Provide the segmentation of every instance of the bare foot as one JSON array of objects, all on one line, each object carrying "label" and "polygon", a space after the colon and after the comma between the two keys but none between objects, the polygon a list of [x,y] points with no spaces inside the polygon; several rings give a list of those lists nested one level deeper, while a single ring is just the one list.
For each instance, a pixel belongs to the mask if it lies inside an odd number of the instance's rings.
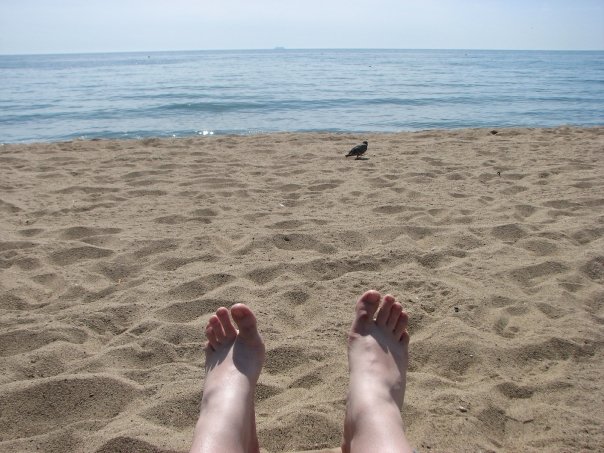
[{"label": "bare foot", "polygon": [[412,452],[404,433],[401,411],[404,397],[408,359],[409,336],[407,331],[408,317],[394,297],[387,295],[382,300],[379,291],[369,291],[361,296],[356,305],[355,314],[348,340],[348,351],[350,378],[342,448],[343,453],[366,452]]},{"label": "bare foot", "polygon": [[256,433],[254,409],[254,391],[265,357],[265,349],[263,341],[258,332],[256,318],[252,311],[244,304],[235,304],[230,311],[238,330],[234,326],[230,319],[228,310],[221,306],[210,319],[205,329],[208,342],[206,349],[206,375],[199,419],[196,425],[191,453],[203,452],[250,453],[259,451],[258,441]]}]

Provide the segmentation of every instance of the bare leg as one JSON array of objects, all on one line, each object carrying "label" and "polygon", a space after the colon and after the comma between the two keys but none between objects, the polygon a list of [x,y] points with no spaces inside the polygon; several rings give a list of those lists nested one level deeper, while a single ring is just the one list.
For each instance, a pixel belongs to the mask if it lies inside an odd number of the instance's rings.
[{"label": "bare leg", "polygon": [[254,396],[255,388],[265,357],[264,343],[258,332],[255,314],[244,304],[236,304],[231,308],[230,312],[239,330],[236,330],[230,319],[228,310],[222,306],[210,319],[206,327],[206,335],[208,342],[206,349],[206,375],[199,419],[196,425],[191,453],[209,452],[214,453],[247,453],[260,452],[256,433],[254,407]]},{"label": "bare leg", "polygon": [[412,452],[405,435],[401,415],[406,381],[409,337],[407,331],[408,317],[398,302],[389,294],[384,297],[380,306],[381,295],[376,291],[369,291],[361,296],[356,305],[355,316],[348,339],[348,350],[350,379],[342,447],[343,453],[390,452]]}]

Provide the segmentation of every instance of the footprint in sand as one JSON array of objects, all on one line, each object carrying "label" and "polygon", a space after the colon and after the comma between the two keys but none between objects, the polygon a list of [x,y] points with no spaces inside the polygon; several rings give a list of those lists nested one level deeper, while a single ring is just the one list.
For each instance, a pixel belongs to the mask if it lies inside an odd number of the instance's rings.
[{"label": "footprint in sand", "polygon": [[496,226],[491,229],[491,235],[496,238],[504,242],[515,242],[523,238],[528,235],[524,228],[517,224],[505,224]]},{"label": "footprint in sand", "polygon": [[380,214],[384,214],[389,215],[398,214],[404,212],[408,210],[408,207],[403,205],[385,205],[383,206],[379,206],[375,208],[372,209],[373,212]]},{"label": "footprint in sand", "polygon": [[579,344],[573,341],[556,337],[551,337],[542,341],[511,348],[508,353],[515,357],[519,365],[525,366],[529,364],[547,360],[567,360],[576,361],[586,357],[590,357],[594,355],[597,349],[595,344],[590,342],[582,342]]},{"label": "footprint in sand", "polygon": [[335,189],[336,188],[341,184],[341,181],[339,182],[321,183],[313,185],[307,186],[306,189],[307,190],[311,192],[321,192]]},{"label": "footprint in sand", "polygon": [[534,214],[537,210],[538,208],[535,207],[531,205],[521,204],[522,205],[518,205],[514,206],[517,216],[518,216],[524,219],[525,218],[529,217]]},{"label": "footprint in sand", "polygon": [[122,230],[118,228],[103,228],[80,226],[76,226],[61,230],[57,232],[59,238],[66,240],[80,240],[88,238],[95,236],[108,235],[113,235],[118,234],[122,232]]},{"label": "footprint in sand", "polygon": [[274,266],[258,267],[247,273],[245,276],[247,278],[258,285],[264,285],[270,282],[289,270],[287,265],[275,265]]},{"label": "footprint in sand", "polygon": [[532,397],[534,393],[534,389],[529,386],[521,386],[515,383],[511,382],[506,382],[496,385],[496,389],[500,392],[505,396],[511,399],[526,399]]},{"label": "footprint in sand", "polygon": [[160,309],[155,312],[156,316],[164,321],[176,323],[186,323],[197,319],[208,314],[213,313],[220,307],[230,305],[241,301],[227,301],[222,299],[210,298],[201,298],[193,300],[168,304],[165,308]]},{"label": "footprint in sand", "polygon": [[[340,424],[333,421],[331,417],[321,414],[317,408],[310,407],[307,409],[287,414],[279,419],[280,426],[268,428],[259,429],[258,432],[259,443],[269,451],[291,451],[292,447],[296,445],[308,445],[308,431],[312,429],[313,437],[312,444],[320,448],[336,445],[340,442],[342,437]],[[283,436],[283,432],[287,432],[288,436]]]},{"label": "footprint in sand", "polygon": [[[199,390],[191,390],[187,394],[177,398],[167,399],[157,404],[153,404],[152,406],[140,413],[142,417],[156,425],[163,426],[181,431],[194,426],[199,416]],[[116,452],[123,450],[111,450]],[[139,452],[144,450],[135,450]],[[127,451],[135,451],[130,449]]]},{"label": "footprint in sand", "polygon": [[548,261],[534,265],[519,267],[509,272],[509,275],[520,284],[520,286],[526,289],[530,288],[559,274],[568,271],[569,267],[564,263],[556,261]]},{"label": "footprint in sand", "polygon": [[[174,225],[183,224],[189,221],[190,218],[181,215],[175,214],[164,216],[155,218],[154,221],[155,223],[167,225]],[[206,223],[210,223],[209,221]]]},{"label": "footprint in sand", "polygon": [[48,328],[45,330],[17,329],[0,334],[0,356],[5,357],[20,354],[38,349],[56,341],[62,341],[77,344],[82,344],[89,337],[85,330],[73,327],[63,327],[61,328]]},{"label": "footprint in sand", "polygon": [[127,196],[128,195],[132,197],[155,197],[164,196],[168,194],[168,192],[162,190],[156,189],[154,190],[134,190],[127,192]]},{"label": "footprint in sand", "polygon": [[20,230],[16,233],[24,237],[31,237],[36,236],[44,232],[46,230],[39,228],[30,228],[26,229]]},{"label": "footprint in sand", "polygon": [[516,245],[525,249],[529,251],[538,256],[548,256],[556,254],[559,250],[559,246],[554,242],[546,239],[534,238],[529,238],[518,241]]},{"label": "footprint in sand", "polygon": [[114,252],[111,250],[90,246],[83,246],[79,247],[74,247],[61,250],[54,252],[50,255],[50,261],[54,264],[62,266],[68,266],[84,260],[92,260],[104,258],[111,256]]},{"label": "footprint in sand", "polygon": [[330,254],[335,252],[336,250],[333,246],[324,244],[311,235],[296,233],[289,234],[277,234],[272,237],[272,243],[276,248],[284,250],[296,251],[313,250],[320,253]]},{"label": "footprint in sand", "polygon": [[176,270],[191,263],[210,263],[218,261],[219,257],[214,254],[208,253],[203,255],[192,257],[176,257],[168,258],[155,265],[153,268],[162,271],[169,271],[171,272]]},{"label": "footprint in sand", "polygon": [[235,276],[223,273],[211,274],[181,284],[169,290],[167,293],[171,298],[184,299],[193,299],[201,297],[207,293],[225,285],[235,280]]},{"label": "footprint in sand", "polygon": [[119,283],[133,277],[138,276],[142,268],[139,265],[115,261],[105,261],[97,264],[94,268],[95,271],[101,274],[110,280],[116,283]]},{"label": "footprint in sand", "polygon": [[599,283],[604,283],[604,256],[596,256],[585,263],[580,269],[582,273],[592,280]]},{"label": "footprint in sand", "polygon": [[[80,423],[84,420],[109,420],[121,412],[132,402],[143,394],[143,389],[133,383],[104,375],[85,375],[83,376],[64,376],[26,382],[3,392],[0,396],[0,424],[3,428],[3,440],[16,439],[44,434],[57,429],[57,422],[64,426],[74,423]],[[24,416],[28,422],[24,424]]]},{"label": "footprint in sand", "polygon": [[126,452],[149,453],[183,453],[180,451],[172,450],[158,447],[145,441],[136,438],[124,436],[117,436],[104,444],[93,453],[107,453]]},{"label": "footprint in sand", "polygon": [[44,302],[37,304],[29,301],[18,295],[8,292],[2,291],[0,294],[0,305],[3,310],[25,311],[30,310],[42,307],[48,304],[48,302]]},{"label": "footprint in sand", "polygon": [[283,345],[274,348],[266,352],[266,362],[264,367],[270,374],[282,373],[285,371],[290,370],[300,365],[312,363],[312,361],[319,361],[323,360],[323,357],[317,353],[313,354],[300,347]]},{"label": "footprint in sand", "polygon": [[0,199],[0,211],[4,214],[16,214],[22,211],[23,210],[19,207],[13,204]]},{"label": "footprint in sand", "polygon": [[139,244],[135,244],[132,248],[137,248],[136,245],[140,245],[141,247],[132,253],[133,257],[137,259],[170,251],[177,249],[179,246],[179,241],[170,239],[160,239],[158,240],[141,241]]}]

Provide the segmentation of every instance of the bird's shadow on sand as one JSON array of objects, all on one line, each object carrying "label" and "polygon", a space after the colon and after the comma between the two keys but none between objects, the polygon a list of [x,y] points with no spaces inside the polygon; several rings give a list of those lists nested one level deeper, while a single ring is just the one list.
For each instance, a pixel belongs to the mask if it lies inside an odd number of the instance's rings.
[{"label": "bird's shadow on sand", "polygon": [[358,157],[353,160],[369,160],[369,158],[367,157]]}]

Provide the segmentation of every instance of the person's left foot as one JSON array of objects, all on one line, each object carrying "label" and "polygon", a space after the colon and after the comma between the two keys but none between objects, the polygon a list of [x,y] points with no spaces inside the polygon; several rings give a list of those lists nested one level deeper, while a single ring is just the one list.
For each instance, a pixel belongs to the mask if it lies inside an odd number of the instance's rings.
[{"label": "person's left foot", "polygon": [[[258,380],[265,356],[265,347],[257,329],[257,321],[252,311],[245,304],[236,304],[231,309],[231,314],[239,330],[237,331],[231,322],[228,310],[222,307],[217,310],[216,314],[211,317],[206,328],[206,335],[208,342],[206,349],[206,373],[218,374],[216,368],[222,365],[228,367],[234,366],[238,372],[242,374],[255,384]],[[208,378],[206,375],[206,387]]]},{"label": "person's left foot", "polygon": [[206,349],[206,375],[199,419],[191,452],[259,452],[255,426],[254,405],[254,391],[265,357],[265,349],[263,341],[258,332],[256,318],[252,311],[244,304],[236,304],[229,310],[238,329],[237,331],[232,323],[227,309],[221,306],[210,319],[206,327],[206,335],[208,342]]}]

